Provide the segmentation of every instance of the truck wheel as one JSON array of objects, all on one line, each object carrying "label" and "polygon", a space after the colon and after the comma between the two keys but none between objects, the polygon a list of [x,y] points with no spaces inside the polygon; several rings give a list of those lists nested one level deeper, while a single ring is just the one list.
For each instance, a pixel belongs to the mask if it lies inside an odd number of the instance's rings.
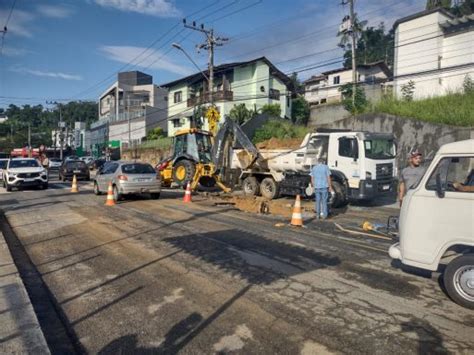
[{"label": "truck wheel", "polygon": [[260,191],[260,186],[256,178],[252,176],[248,176],[250,177],[245,178],[243,182],[243,191],[245,195],[250,196],[255,196],[259,195]]},{"label": "truck wheel", "polygon": [[188,182],[192,181],[194,177],[196,169],[195,163],[189,160],[179,160],[173,167],[173,181],[180,186],[186,186]]},{"label": "truck wheel", "polygon": [[446,268],[443,277],[444,282],[447,292],[451,299],[460,305],[467,308],[474,309],[474,254],[466,254],[458,257],[451,261]]},{"label": "truck wheel", "polygon": [[151,194],[151,199],[154,199],[155,200],[160,198],[160,193],[151,193],[150,196]]},{"label": "truck wheel", "polygon": [[11,186],[7,184],[6,185],[6,190],[7,192],[11,192],[12,190],[12,186]]},{"label": "truck wheel", "polygon": [[336,181],[332,181],[331,184],[332,188],[335,193],[334,198],[331,205],[333,208],[337,208],[345,206],[348,202],[344,192],[343,186],[338,182]]},{"label": "truck wheel", "polygon": [[278,198],[279,194],[279,186],[277,182],[272,178],[268,177],[263,179],[260,185],[260,192],[262,196],[268,199],[274,199]]}]

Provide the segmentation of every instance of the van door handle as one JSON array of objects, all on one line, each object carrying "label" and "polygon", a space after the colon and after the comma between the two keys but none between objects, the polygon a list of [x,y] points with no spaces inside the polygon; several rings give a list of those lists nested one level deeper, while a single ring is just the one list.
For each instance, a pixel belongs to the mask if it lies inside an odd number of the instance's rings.
[{"label": "van door handle", "polygon": [[338,165],[337,159],[335,162],[335,167],[339,166]]}]

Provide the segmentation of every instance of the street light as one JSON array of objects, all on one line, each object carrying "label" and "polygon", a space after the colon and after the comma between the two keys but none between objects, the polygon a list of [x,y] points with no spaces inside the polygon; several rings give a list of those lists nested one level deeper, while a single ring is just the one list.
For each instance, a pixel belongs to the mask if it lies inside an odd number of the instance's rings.
[{"label": "street light", "polygon": [[197,64],[187,52],[177,43],[172,43],[172,47],[173,47],[183,52],[186,56],[193,64],[203,76],[209,84],[210,81],[209,77],[201,70]]}]

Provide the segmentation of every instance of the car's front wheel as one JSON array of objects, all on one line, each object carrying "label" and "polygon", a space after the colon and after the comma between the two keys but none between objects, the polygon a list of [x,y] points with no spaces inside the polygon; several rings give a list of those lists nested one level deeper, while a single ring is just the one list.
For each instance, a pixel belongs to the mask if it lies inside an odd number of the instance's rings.
[{"label": "car's front wheel", "polygon": [[451,261],[446,268],[444,274],[443,279],[448,295],[458,304],[467,308],[474,309],[474,254],[467,254],[458,257]]},{"label": "car's front wheel", "polygon": [[151,199],[159,199],[160,197],[160,193],[151,193],[150,196],[151,194]]}]

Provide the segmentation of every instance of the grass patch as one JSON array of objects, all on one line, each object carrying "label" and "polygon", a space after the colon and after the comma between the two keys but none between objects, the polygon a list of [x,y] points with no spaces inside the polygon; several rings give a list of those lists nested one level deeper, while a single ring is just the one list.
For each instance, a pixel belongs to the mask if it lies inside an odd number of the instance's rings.
[{"label": "grass patch", "polygon": [[253,143],[258,143],[274,138],[283,140],[286,139],[302,138],[311,130],[305,126],[295,125],[290,122],[281,120],[270,120],[261,127],[260,129],[256,130],[253,140]]},{"label": "grass patch", "polygon": [[398,100],[390,98],[386,98],[378,102],[373,104],[368,107],[368,112],[379,113],[386,113],[398,116],[418,119],[426,122],[459,126],[474,126],[474,92],[464,94],[455,93],[444,96],[429,98],[421,100],[411,101]]},{"label": "grass patch", "polygon": [[141,149],[167,149],[171,147],[172,143],[172,138],[170,137],[164,137],[155,140],[151,140],[143,142],[142,142],[138,148]]}]

